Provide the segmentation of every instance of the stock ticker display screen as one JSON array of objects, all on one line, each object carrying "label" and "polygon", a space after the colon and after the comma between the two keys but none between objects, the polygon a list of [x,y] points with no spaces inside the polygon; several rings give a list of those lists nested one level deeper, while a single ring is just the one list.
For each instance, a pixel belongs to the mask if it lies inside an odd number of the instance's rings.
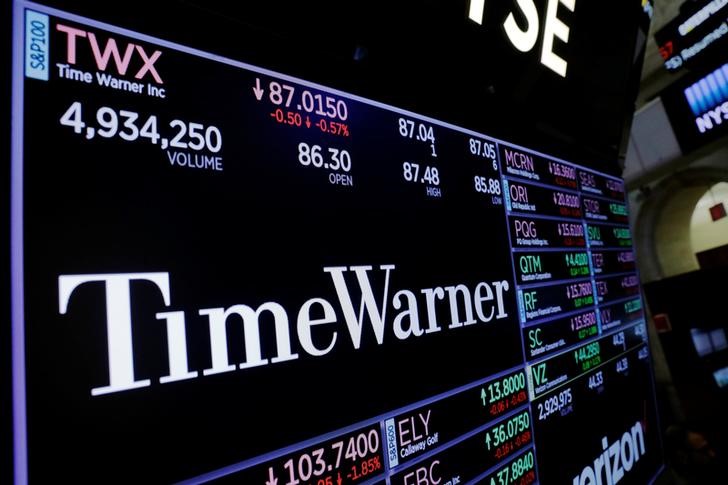
[{"label": "stock ticker display screen", "polygon": [[235,483],[259,485],[428,484],[639,484],[651,481],[662,461],[646,327],[622,180],[580,164],[402,109],[218,55],[40,5],[15,2],[14,18],[12,178],[14,459],[16,483],[70,479],[108,483]]}]

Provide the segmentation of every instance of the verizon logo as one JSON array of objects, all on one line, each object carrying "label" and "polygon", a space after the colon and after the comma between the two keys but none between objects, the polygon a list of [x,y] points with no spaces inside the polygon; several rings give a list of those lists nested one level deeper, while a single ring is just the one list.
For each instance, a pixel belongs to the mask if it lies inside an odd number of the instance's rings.
[{"label": "verizon logo", "polygon": [[573,477],[572,485],[616,485],[635,467],[640,459],[645,453],[644,433],[641,422],[637,421],[632,427],[624,432],[621,437],[610,443],[606,437],[602,438],[603,452],[594,459],[593,463],[584,467],[580,474]]},{"label": "verizon logo", "polygon": [[[509,281],[480,282],[472,289],[463,284],[414,290],[402,289],[395,292],[389,287],[395,265],[381,265],[378,270],[383,273],[383,287],[375,291],[369,276],[373,266],[324,267],[322,271],[330,277],[336,299],[312,298],[304,302],[291,317],[286,308],[274,301],[264,302],[256,308],[241,303],[227,307],[198,309],[197,313],[206,318],[209,329],[211,366],[202,370],[202,377],[299,359],[301,352],[313,357],[325,356],[343,345],[339,334],[346,333],[354,350],[360,349],[363,333],[372,333],[379,346],[389,339],[406,340],[424,335],[507,318],[504,302],[509,288]],[[187,332],[185,310],[167,310],[171,306],[170,275],[165,272],[59,276],[59,313],[66,315],[73,292],[81,285],[103,283],[105,291],[106,322],[98,322],[106,325],[109,372],[109,385],[90,389],[93,396],[151,386],[151,379],[141,379],[135,374],[132,338],[132,316],[130,282],[142,280],[153,283],[159,290],[166,310],[156,313],[155,317],[166,325],[169,374],[158,379],[160,384],[196,378],[201,374],[198,370],[190,370],[187,355]],[[245,361],[231,362],[228,355],[228,320],[243,324]],[[275,355],[263,356],[260,334],[262,314],[273,326],[276,344]],[[316,343],[311,334],[315,327]],[[441,318],[450,322],[441,325]]]}]

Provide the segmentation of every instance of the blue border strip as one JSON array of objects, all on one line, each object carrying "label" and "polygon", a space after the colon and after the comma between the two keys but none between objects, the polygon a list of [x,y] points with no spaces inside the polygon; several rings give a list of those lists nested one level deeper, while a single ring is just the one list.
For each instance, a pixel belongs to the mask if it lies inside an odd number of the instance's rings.
[{"label": "blue border strip", "polygon": [[12,68],[13,72],[11,102],[12,107],[11,118],[11,239],[11,309],[12,331],[12,363],[13,412],[14,480],[15,485],[25,485],[28,481],[26,385],[25,363],[24,264],[23,203],[24,199],[23,174],[24,76],[23,50],[24,46],[24,11],[20,2],[15,2],[13,10],[13,31]]}]

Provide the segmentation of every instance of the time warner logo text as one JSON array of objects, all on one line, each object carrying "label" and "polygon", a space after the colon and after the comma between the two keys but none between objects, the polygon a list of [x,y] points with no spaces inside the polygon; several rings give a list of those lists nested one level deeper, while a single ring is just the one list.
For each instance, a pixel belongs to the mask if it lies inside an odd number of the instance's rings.
[{"label": "time warner logo text", "polygon": [[[55,31],[60,34],[59,45],[51,46],[49,17],[27,9],[25,32],[25,75],[29,78],[48,81],[50,69],[55,68],[59,78],[89,84],[95,83],[103,87],[136,94],[141,94],[159,98],[166,98],[165,82],[158,69],[158,62],[163,53],[160,49],[149,52],[141,45],[116,39],[112,36],[107,36],[60,23],[55,24]],[[62,53],[53,57],[60,58],[61,62],[51,63],[51,47]],[[92,59],[91,70],[84,70],[83,59]]]}]

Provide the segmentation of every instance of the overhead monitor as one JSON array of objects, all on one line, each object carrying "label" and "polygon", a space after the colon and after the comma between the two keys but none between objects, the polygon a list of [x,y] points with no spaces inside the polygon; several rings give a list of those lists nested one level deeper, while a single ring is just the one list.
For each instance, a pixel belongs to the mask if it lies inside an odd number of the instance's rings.
[{"label": "overhead monitor", "polygon": [[725,51],[728,41],[728,3],[724,0],[702,0],[691,2],[685,2],[679,15],[655,33],[655,39],[660,53],[664,60],[664,67],[671,72],[678,72],[686,68],[700,70],[726,60]]},{"label": "overhead monitor", "polygon": [[689,152],[725,136],[728,131],[728,63],[724,63],[706,74],[695,76],[690,76],[673,84],[662,93],[661,97],[672,126],[679,143],[685,152]]}]

